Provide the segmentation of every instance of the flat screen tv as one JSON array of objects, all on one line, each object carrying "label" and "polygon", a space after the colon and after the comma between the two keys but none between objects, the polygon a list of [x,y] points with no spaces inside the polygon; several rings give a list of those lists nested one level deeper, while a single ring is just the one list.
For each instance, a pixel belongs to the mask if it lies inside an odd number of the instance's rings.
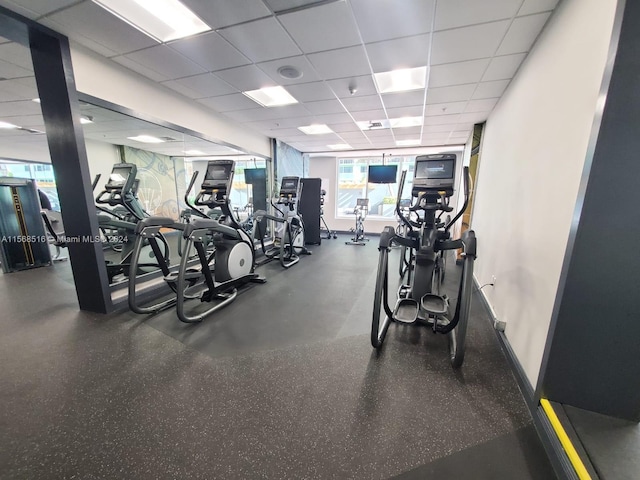
[{"label": "flat screen tv", "polygon": [[266,168],[255,168],[253,169],[244,169],[245,184],[253,184],[259,182],[266,182]]},{"label": "flat screen tv", "polygon": [[396,183],[397,173],[397,165],[369,165],[368,170],[368,182],[381,184]]}]

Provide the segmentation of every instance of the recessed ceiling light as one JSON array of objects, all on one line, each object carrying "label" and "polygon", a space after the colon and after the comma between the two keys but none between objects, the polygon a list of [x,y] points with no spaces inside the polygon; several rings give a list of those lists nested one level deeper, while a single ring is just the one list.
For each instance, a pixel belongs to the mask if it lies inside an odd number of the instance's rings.
[{"label": "recessed ceiling light", "polygon": [[389,119],[390,124],[391,128],[399,128],[410,127],[421,126],[423,122],[423,118],[420,116],[415,117],[406,117],[391,119]]},{"label": "recessed ceiling light", "polygon": [[395,70],[386,72],[374,73],[374,77],[377,90],[380,94],[415,90],[425,88],[426,84],[426,76],[427,66],[414,68]]},{"label": "recessed ceiling light", "polygon": [[404,140],[397,140],[396,143],[397,146],[411,146],[420,145],[421,141],[420,139],[408,139]]},{"label": "recessed ceiling light", "polygon": [[144,143],[164,143],[164,140],[163,140],[159,138],[148,135],[137,135],[139,136],[131,137],[127,137],[128,139]]},{"label": "recessed ceiling light", "polygon": [[80,118],[81,125],[82,124],[86,124],[93,123],[93,117],[82,115]]},{"label": "recessed ceiling light", "polygon": [[178,0],[92,0],[97,4],[121,19],[159,42],[166,42],[186,37],[212,29],[199,18],[188,8]]},{"label": "recessed ceiling light", "polygon": [[254,101],[265,107],[269,107],[280,106],[298,103],[298,101],[292,96],[281,86],[274,87],[268,87],[256,90],[241,92],[246,96],[250,98]]},{"label": "recessed ceiling light", "polygon": [[349,145],[345,143],[342,143],[338,144],[333,144],[327,145],[330,149],[335,150],[339,150],[350,149],[354,148]]},{"label": "recessed ceiling light", "polygon": [[309,135],[323,134],[334,133],[326,124],[319,124],[315,125],[303,126],[297,128],[302,131],[302,132]]},{"label": "recessed ceiling light", "polygon": [[205,155],[205,152],[203,152],[199,150],[186,150],[184,153],[188,155]]},{"label": "recessed ceiling light", "polygon": [[0,129],[19,129],[20,127],[10,123],[0,121]]}]

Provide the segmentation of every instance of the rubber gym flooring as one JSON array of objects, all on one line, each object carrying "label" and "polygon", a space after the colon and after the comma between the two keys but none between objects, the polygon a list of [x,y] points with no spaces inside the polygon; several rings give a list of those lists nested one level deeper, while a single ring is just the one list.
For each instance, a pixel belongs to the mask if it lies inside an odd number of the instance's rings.
[{"label": "rubber gym flooring", "polygon": [[[286,271],[275,261],[258,269],[269,281],[243,292],[231,305],[197,325],[180,324],[172,310],[149,318],[128,312],[104,316],[79,311],[68,264],[0,276],[1,325],[0,354],[0,475],[2,479],[104,478],[159,479],[344,479],[555,479],[522,397],[479,299],[474,296],[465,363],[458,372],[450,368],[446,338],[419,327],[391,325],[383,350],[378,353],[368,343],[378,253],[375,236],[367,246],[348,246],[346,234],[311,247],[313,254]],[[390,274],[397,272],[397,252],[392,252]],[[453,282],[458,269],[449,261],[448,279]]]}]

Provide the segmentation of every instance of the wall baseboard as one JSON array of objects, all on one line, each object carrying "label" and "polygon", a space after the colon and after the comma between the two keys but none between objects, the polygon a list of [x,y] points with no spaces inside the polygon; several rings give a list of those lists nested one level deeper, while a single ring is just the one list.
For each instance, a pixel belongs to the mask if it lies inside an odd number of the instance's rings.
[{"label": "wall baseboard", "polygon": [[506,324],[497,319],[491,306],[475,277],[474,278],[475,289],[490,320],[502,349],[514,375],[532,417],[535,428],[553,467],[559,479],[568,480],[578,480],[578,477],[552,427],[544,411],[535,397],[535,391],[508,340],[505,334]]}]

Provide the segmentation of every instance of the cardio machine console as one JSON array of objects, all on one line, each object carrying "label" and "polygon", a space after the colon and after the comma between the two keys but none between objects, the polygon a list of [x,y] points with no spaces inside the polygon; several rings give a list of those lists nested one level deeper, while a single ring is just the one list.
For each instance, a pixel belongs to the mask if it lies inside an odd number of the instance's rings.
[{"label": "cardio machine console", "polygon": [[444,192],[444,196],[449,197],[453,195],[455,175],[456,159],[456,154],[435,154],[417,156],[414,168],[414,175],[412,191],[412,196],[419,196],[423,193],[429,195],[440,196],[440,192]]},{"label": "cardio machine console", "polygon": [[287,176],[282,179],[279,196],[281,197],[290,198],[296,198],[298,194],[299,181],[299,177]]},{"label": "cardio machine console", "polygon": [[114,166],[104,190],[110,193],[114,192],[123,194],[131,191],[136,180],[137,168],[135,164],[124,163],[114,164]]},{"label": "cardio machine console", "polygon": [[207,206],[211,207],[220,205],[227,202],[227,197],[231,190],[233,179],[235,162],[232,160],[210,160],[207,165],[206,173],[199,192],[195,200],[195,204],[199,206]]}]

